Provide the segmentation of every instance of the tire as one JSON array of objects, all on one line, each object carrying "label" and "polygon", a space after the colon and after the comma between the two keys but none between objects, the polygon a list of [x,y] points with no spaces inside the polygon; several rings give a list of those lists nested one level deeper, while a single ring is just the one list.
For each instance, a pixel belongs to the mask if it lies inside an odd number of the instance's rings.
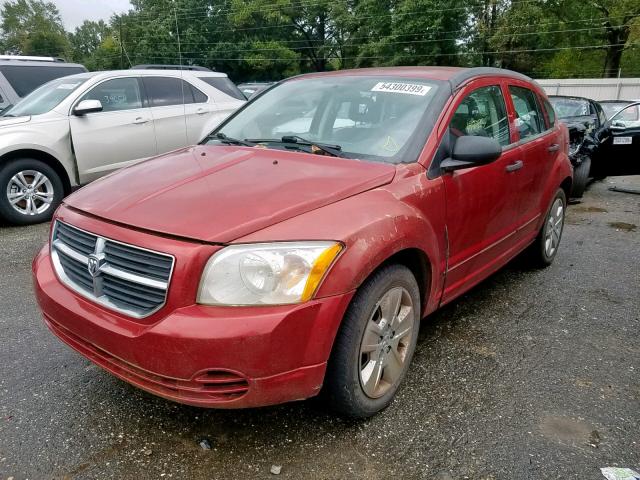
[{"label": "tire", "polygon": [[[560,188],[554,197],[546,214],[544,223],[535,241],[529,248],[529,255],[531,262],[535,267],[544,268],[552,264],[557,253],[562,236],[566,211],[567,201],[565,192]],[[552,223],[556,227],[552,230]],[[560,211],[557,210],[561,207]]]},{"label": "tire", "polygon": [[348,308],[336,338],[331,356],[329,360],[322,394],[331,408],[343,416],[355,418],[367,418],[386,408],[391,402],[409,367],[417,341],[420,319],[420,293],[415,277],[406,266],[393,264],[383,267],[371,276],[358,290]]},{"label": "tire", "polygon": [[50,220],[54,212],[64,197],[64,189],[62,181],[56,172],[47,164],[39,160],[27,158],[22,158],[9,161],[0,167],[0,218],[8,223],[16,225],[27,225],[39,223]]},{"label": "tire", "polygon": [[591,167],[591,159],[588,157],[584,157],[582,161],[574,170],[573,182],[571,192],[571,198],[582,198],[583,194],[585,190],[589,179],[589,175]]}]

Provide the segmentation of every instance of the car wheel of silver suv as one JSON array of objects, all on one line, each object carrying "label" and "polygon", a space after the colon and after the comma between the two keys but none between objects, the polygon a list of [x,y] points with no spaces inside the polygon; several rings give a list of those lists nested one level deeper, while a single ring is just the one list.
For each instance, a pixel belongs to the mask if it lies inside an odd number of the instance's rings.
[{"label": "car wheel of silver suv", "polygon": [[7,223],[18,225],[25,225],[38,223],[49,220],[57,207],[61,202],[64,194],[62,181],[58,175],[50,166],[43,162],[35,159],[22,158],[9,161],[0,167],[0,218]]}]

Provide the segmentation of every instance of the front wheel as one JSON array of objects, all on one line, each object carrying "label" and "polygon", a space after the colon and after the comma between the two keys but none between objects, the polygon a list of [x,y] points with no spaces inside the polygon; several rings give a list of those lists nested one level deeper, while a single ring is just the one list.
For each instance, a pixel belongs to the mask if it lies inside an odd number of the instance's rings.
[{"label": "front wheel", "polygon": [[0,167],[0,218],[8,223],[18,225],[25,225],[38,223],[49,220],[57,207],[62,201],[64,194],[62,181],[56,172],[47,164],[35,159],[22,158],[9,161]]},{"label": "front wheel", "polygon": [[567,199],[564,191],[560,188],[556,194],[546,215],[544,223],[535,241],[531,246],[529,251],[531,259],[534,265],[538,267],[545,267],[551,265],[557,253],[561,239],[563,231],[565,219]]},{"label": "front wheel", "polygon": [[589,175],[591,168],[591,159],[588,157],[584,157],[579,165],[574,168],[574,175],[571,193],[571,198],[581,198],[585,190],[589,179]]},{"label": "front wheel", "polygon": [[366,281],[353,298],[339,331],[327,369],[323,393],[334,410],[343,415],[358,418],[366,418],[385,408],[392,400],[409,367],[416,345],[420,320],[420,296],[416,279],[409,269],[401,265],[390,265],[381,269]]}]

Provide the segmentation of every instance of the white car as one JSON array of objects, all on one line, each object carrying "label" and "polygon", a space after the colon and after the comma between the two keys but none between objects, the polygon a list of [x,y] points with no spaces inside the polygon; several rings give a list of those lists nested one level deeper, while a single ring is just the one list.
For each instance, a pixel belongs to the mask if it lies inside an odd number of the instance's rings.
[{"label": "white car", "polygon": [[150,157],[197,143],[230,114],[245,103],[244,96],[224,74],[215,72],[155,70],[127,70],[76,74],[53,80],[34,91],[0,117],[0,220],[15,224],[29,224],[48,220],[65,195],[75,187],[89,182],[110,172]]}]

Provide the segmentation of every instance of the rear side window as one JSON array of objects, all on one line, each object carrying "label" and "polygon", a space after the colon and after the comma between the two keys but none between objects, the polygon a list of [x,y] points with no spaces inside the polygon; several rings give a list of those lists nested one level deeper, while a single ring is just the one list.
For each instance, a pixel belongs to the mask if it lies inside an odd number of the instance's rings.
[{"label": "rear side window", "polygon": [[205,94],[195,87],[193,85],[189,84],[191,88],[193,96],[194,103],[206,103],[208,99],[208,98]]},{"label": "rear side window", "polygon": [[553,107],[548,100],[544,99],[544,107],[546,111],[549,124],[548,126],[549,128],[553,128],[555,126],[556,122],[556,118],[555,111]]},{"label": "rear side window", "polygon": [[1,65],[0,70],[19,97],[24,97],[42,85],[52,80],[65,76],[86,72],[86,70],[80,67],[42,66],[14,65]]},{"label": "rear side window", "polygon": [[509,129],[504,98],[500,86],[490,86],[477,89],[467,96],[459,105],[450,123],[450,132],[455,136],[482,136],[495,138],[503,146],[509,145],[510,141]]},{"label": "rear side window", "polygon": [[514,86],[509,86],[509,89],[516,113],[516,125],[520,134],[520,140],[542,133],[545,129],[544,120],[534,92],[526,88]]},{"label": "rear side window", "polygon": [[183,80],[178,78],[168,77],[142,77],[148,98],[152,107],[158,107],[176,105],[189,104],[194,103],[194,92],[191,85]]},{"label": "rear side window", "polygon": [[133,109],[142,108],[142,100],[139,83],[136,78],[118,78],[116,79],[108,80],[98,85],[83,96],[82,100],[99,100],[102,104],[103,108],[103,112],[118,111]]},{"label": "rear side window", "polygon": [[197,77],[202,81],[219,90],[227,95],[239,100],[246,100],[244,95],[228,77]]}]

